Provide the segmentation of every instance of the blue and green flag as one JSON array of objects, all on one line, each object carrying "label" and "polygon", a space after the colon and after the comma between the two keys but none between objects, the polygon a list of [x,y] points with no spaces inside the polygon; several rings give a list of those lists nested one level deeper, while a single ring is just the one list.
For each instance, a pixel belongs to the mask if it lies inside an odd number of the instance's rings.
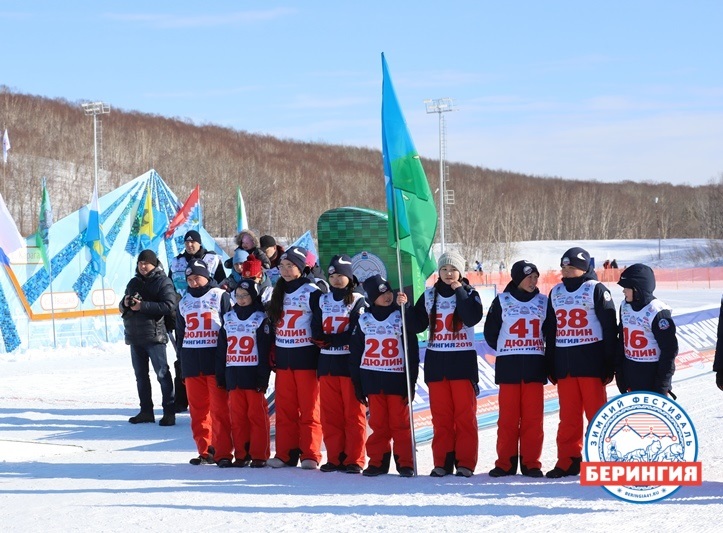
[{"label": "blue and green flag", "polygon": [[411,138],[389,75],[386,61],[382,53],[383,82],[382,101],[382,137],[383,159],[389,226],[389,246],[395,246],[398,240],[401,251],[411,255],[425,279],[437,270],[431,250],[437,227],[437,213],[433,197],[418,153]]}]

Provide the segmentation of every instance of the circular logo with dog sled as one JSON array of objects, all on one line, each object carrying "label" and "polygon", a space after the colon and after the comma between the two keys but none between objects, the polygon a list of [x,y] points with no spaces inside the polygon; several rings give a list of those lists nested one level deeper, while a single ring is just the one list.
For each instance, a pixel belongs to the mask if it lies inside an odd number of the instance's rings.
[{"label": "circular logo with dog sled", "polygon": [[632,392],[615,398],[607,403],[589,423],[584,448],[585,460],[581,467],[581,485],[599,485],[616,497],[630,502],[647,503],[658,501],[669,496],[682,485],[698,485],[702,483],[700,462],[696,462],[698,451],[697,436],[692,422],[685,411],[674,401],[667,397],[651,392]]}]

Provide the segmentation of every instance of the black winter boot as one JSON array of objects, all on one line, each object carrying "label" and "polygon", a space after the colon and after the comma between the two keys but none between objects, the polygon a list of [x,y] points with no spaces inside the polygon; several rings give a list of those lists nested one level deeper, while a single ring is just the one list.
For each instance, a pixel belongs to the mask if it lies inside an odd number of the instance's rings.
[{"label": "black winter boot", "polygon": [[134,416],[129,418],[129,423],[133,424],[146,423],[155,423],[155,420],[153,412],[140,412]]}]

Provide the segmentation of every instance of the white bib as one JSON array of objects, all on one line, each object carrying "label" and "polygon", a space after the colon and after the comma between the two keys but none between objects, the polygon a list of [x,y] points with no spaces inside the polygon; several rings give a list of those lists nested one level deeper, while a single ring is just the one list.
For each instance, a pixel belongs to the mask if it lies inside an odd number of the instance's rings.
[{"label": "white bib", "polygon": [[563,347],[590,344],[603,340],[602,326],[595,313],[594,302],[593,298],[595,287],[599,282],[595,280],[589,280],[584,282],[577,291],[570,293],[565,289],[563,284],[558,284],[552,289],[551,298],[557,322],[556,347]]},{"label": "white bib", "polygon": [[182,344],[183,348],[204,348],[217,346],[219,329],[221,325],[220,312],[222,296],[226,293],[222,289],[215,287],[199,298],[192,297],[190,294],[186,294],[179,303],[179,311],[183,317],[186,325]]},{"label": "white bib", "polygon": [[262,311],[255,311],[245,320],[240,320],[233,310],[224,315],[224,326],[227,336],[226,366],[258,366],[259,360],[256,332],[262,323],[266,316]]},{"label": "white bib", "polygon": [[359,325],[365,336],[365,345],[360,367],[367,370],[400,373],[404,373],[404,362],[401,315],[399,311],[393,311],[385,321],[377,321],[370,313],[360,314]]},{"label": "white bib", "polygon": [[[171,277],[177,292],[183,296],[186,294],[188,288],[185,271],[188,265],[188,263],[185,256],[181,255],[180,257],[174,257],[171,261],[170,267]],[[216,271],[220,262],[220,256],[216,254],[206,253],[202,259],[208,268],[209,272],[213,275]]]},{"label": "white bib", "polygon": [[621,324],[623,328],[623,337],[625,357],[631,361],[646,362],[657,362],[660,358],[660,347],[652,332],[652,323],[656,315],[661,311],[670,308],[658,299],[653,299],[648,305],[639,311],[634,311],[629,303],[625,302],[621,303]]},{"label": "white bib", "polygon": [[502,325],[499,334],[496,353],[498,357],[512,354],[519,355],[544,355],[544,343],[542,333],[542,325],[546,316],[548,298],[542,294],[538,294],[531,300],[527,302],[520,302],[507,292],[499,294],[499,301],[502,313]]},{"label": "white bib", "polygon": [[311,293],[318,289],[315,284],[306,283],[290,294],[284,294],[283,314],[279,322],[276,326],[276,338],[275,342],[276,346],[290,348],[312,345],[311,326],[311,320],[312,314],[310,306],[310,297]]},{"label": "white bib", "polygon": [[[427,348],[437,351],[465,351],[474,349],[474,329],[463,325],[459,331],[453,331],[453,316],[456,306],[456,294],[449,297],[443,297],[437,293],[435,324],[434,331],[428,341]],[[435,289],[433,287],[425,290],[425,307],[428,314],[430,314],[432,309]]]},{"label": "white bib", "polygon": [[[326,293],[321,295],[319,303],[322,315],[322,326],[324,334],[339,334],[348,331],[351,311],[360,298],[364,297],[358,293],[353,293],[353,302],[348,305],[341,301],[335,300],[332,293]],[[321,349],[321,354],[338,355],[349,354],[349,345],[341,347],[330,347]]]}]

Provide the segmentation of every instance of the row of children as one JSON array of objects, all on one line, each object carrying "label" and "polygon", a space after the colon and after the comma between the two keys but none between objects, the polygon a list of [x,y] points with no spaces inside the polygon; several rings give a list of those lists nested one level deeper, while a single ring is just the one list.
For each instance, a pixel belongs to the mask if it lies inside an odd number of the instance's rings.
[{"label": "row of children", "polygon": [[[204,261],[191,261],[185,270],[188,291],[179,304],[176,329],[178,353],[188,391],[192,430],[199,454],[192,464],[216,463],[220,466],[297,466],[314,469],[320,466],[322,434],[328,457],[321,470],[377,475],[388,472],[393,457],[400,475],[412,475],[413,462],[408,405],[410,390],[413,398],[420,357],[415,334],[430,329],[424,366],[433,424],[433,476],[471,476],[476,467],[478,443],[476,405],[478,375],[473,326],[483,318],[480,297],[464,278],[465,260],[453,251],[439,258],[439,280],[411,307],[402,291],[395,298],[388,282],[376,275],[363,282],[366,298],[359,290],[348,256],[335,256],[328,268],[331,290],[324,294],[308,276],[307,251],[294,246],[279,256],[280,278],[264,305],[259,297],[259,278],[239,277],[232,297],[217,285]],[[677,346],[670,310],[652,296],[655,282],[650,268],[634,264],[620,276],[627,301],[621,307],[621,326],[617,325],[616,313],[609,291],[596,280],[587,251],[573,247],[561,258],[562,280],[546,298],[536,287],[538,272],[534,264],[521,261],[512,266],[512,281],[490,307],[484,330],[487,342],[496,352],[496,382],[500,385],[497,460],[490,476],[516,474],[541,477],[543,386],[549,380],[557,385],[560,404],[557,464],[547,477],[577,475],[581,458],[583,411],[589,420],[606,400],[605,386],[616,376],[619,391],[646,390],[669,393]],[[272,368],[276,373],[276,456],[270,459],[269,421],[265,393]],[[366,408],[368,404],[371,435],[366,439]]]}]

